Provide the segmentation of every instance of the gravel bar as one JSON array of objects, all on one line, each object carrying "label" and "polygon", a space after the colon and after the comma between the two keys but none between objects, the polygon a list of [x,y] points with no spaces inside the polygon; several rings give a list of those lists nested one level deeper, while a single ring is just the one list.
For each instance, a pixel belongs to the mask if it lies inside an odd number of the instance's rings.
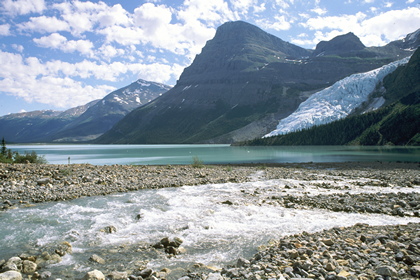
[{"label": "gravel bar", "polygon": [[[0,164],[0,210],[6,211],[16,207],[27,207],[34,203],[67,200],[88,196],[95,196],[146,189],[233,182],[234,183],[280,179],[289,182],[284,188],[297,188],[305,182],[318,189],[332,191],[339,189],[340,193],[291,195],[273,196],[266,192],[256,194],[258,203],[268,203],[282,207],[304,209],[319,208],[340,212],[378,213],[388,215],[420,217],[420,163],[357,162],[344,163],[258,164],[224,165],[213,165],[133,166],[127,165],[95,166],[87,164],[53,165],[13,164]],[[388,226],[370,226],[366,224],[357,224],[351,227],[339,227],[315,233],[302,233],[272,241],[250,259],[239,259],[223,269],[215,269],[198,264],[176,276],[167,270],[153,271],[144,267],[135,271],[91,271],[82,279],[169,279],[196,280],[248,279],[252,280],[269,279],[287,280],[306,279],[337,280],[371,280],[420,279],[420,223],[411,223],[406,225]],[[0,261],[0,279],[57,279],[47,271],[39,270],[36,265],[47,258],[43,255],[36,256],[24,254]],[[71,244],[62,244],[50,255],[57,258],[71,252]],[[378,188],[377,192],[359,194],[350,192],[355,188]],[[392,191],[404,187],[406,192]]]}]

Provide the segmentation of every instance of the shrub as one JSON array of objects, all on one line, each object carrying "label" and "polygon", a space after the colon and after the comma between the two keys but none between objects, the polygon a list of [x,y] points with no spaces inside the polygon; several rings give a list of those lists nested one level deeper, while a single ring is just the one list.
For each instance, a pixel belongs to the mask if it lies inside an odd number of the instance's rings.
[{"label": "shrub", "polygon": [[6,144],[4,138],[2,140],[0,155],[0,163],[30,163],[43,164],[48,163],[44,156],[39,156],[34,150],[30,153],[26,151],[23,155],[17,152],[13,152],[9,149],[7,149]]},{"label": "shrub", "polygon": [[192,166],[195,168],[200,168],[204,167],[204,165],[202,161],[203,160],[200,160],[196,155],[195,157],[194,155],[193,160]]}]

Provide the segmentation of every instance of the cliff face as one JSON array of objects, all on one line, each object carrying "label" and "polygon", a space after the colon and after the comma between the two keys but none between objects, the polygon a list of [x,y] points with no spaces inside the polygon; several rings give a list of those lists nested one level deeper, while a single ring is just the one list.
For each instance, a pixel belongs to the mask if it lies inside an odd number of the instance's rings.
[{"label": "cliff face", "polygon": [[190,66],[185,69],[176,86],[161,97],[146,105],[134,110],[109,131],[97,140],[97,143],[228,143],[260,137],[275,129],[279,121],[294,112],[302,102],[315,92],[319,91],[352,74],[369,71],[406,56],[413,52],[393,47],[391,52],[382,48],[366,48],[354,34],[348,34],[321,44],[317,48],[324,55],[314,55],[309,51],[284,41],[263,31],[257,27],[244,22],[229,22],[219,27],[214,38],[208,42]]}]

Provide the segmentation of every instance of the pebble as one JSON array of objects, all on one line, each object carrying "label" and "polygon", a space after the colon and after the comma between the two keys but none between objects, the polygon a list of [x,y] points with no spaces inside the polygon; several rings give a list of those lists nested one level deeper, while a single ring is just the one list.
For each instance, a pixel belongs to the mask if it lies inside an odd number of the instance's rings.
[{"label": "pebble", "polygon": [[[34,165],[0,164],[0,209],[5,210],[34,203],[74,199],[83,196],[102,195],[148,188],[176,187],[184,185],[196,185],[212,183],[243,182],[253,180],[253,174],[260,170],[258,179],[286,179],[313,182],[327,178],[353,180],[353,184],[383,187],[415,187],[420,185],[419,165],[415,163],[373,163],[313,164],[309,163],[266,166],[245,165],[241,166],[204,166],[200,168],[189,166],[114,166],[70,165]],[[278,280],[305,279],[334,280],[383,280],[420,278],[420,224],[412,224],[374,227],[362,223],[351,227],[339,227],[310,234],[304,233],[284,237],[272,242],[250,259],[241,258],[222,269],[211,269],[199,265],[185,271],[181,279],[204,280],[240,279],[245,280],[274,279]],[[244,190],[243,195],[253,196],[259,204],[269,203],[275,205],[300,209],[321,208],[333,211],[372,213],[403,216],[420,216],[420,193],[377,193],[360,195],[347,193],[311,196],[307,193],[300,196],[282,195],[267,197],[264,191],[255,190],[251,194]],[[37,255],[22,254],[0,262],[0,279],[40,279],[57,278],[45,269],[46,265],[61,262],[64,255],[72,253],[72,246],[67,241]],[[101,265],[104,270],[91,270],[82,279],[105,279],[105,273],[108,279],[173,279],[169,270],[155,271],[142,265],[143,269],[126,271],[120,269],[108,271],[106,267],[118,267],[93,254],[89,261]],[[181,245],[183,241],[178,237],[162,239],[157,243],[135,249],[172,256],[187,253]],[[345,189],[351,187],[338,184],[321,182],[316,186],[321,189]],[[100,231],[110,234],[115,233],[117,229],[111,224]],[[222,203],[232,205],[238,202],[233,198]],[[295,189],[294,184],[287,184],[284,189]],[[126,247],[127,254],[135,247]],[[122,252],[120,248],[114,252]]]}]

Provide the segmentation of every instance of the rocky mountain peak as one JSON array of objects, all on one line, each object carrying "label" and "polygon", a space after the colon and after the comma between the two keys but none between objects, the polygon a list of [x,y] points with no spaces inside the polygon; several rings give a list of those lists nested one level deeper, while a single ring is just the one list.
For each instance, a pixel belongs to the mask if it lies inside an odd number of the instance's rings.
[{"label": "rocky mountain peak", "polygon": [[[270,63],[283,61],[288,57],[299,57],[309,56],[310,52],[307,50],[287,42],[264,31],[258,27],[242,21],[226,22],[218,28],[213,39],[208,41],[202,50],[201,54],[197,55],[191,66],[186,68],[180,78],[181,84],[188,83],[186,84],[196,83],[201,78],[208,80],[218,80],[222,79],[233,72],[253,71]],[[204,73],[206,77],[201,77]]]},{"label": "rocky mountain peak", "polygon": [[329,41],[322,41],[318,43],[314,52],[313,51],[313,56],[326,55],[346,53],[359,51],[365,49],[366,47],[354,33],[351,32],[346,34],[338,36]]}]

